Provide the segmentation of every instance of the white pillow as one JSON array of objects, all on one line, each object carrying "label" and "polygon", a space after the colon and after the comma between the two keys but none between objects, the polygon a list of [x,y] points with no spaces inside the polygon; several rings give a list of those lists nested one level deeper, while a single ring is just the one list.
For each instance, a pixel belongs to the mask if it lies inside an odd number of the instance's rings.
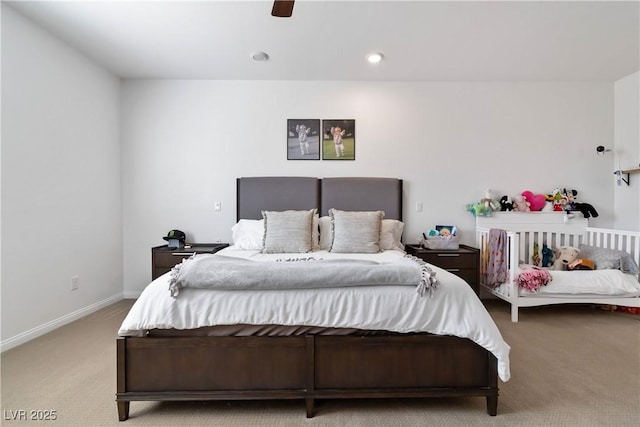
[{"label": "white pillow", "polygon": [[234,244],[238,249],[247,250],[262,250],[264,237],[264,220],[252,220],[242,219],[232,227],[232,239]]},{"label": "white pillow", "polygon": [[294,210],[280,211],[263,211],[264,227],[264,241],[262,253],[304,253],[312,250],[312,231],[313,217],[316,213],[316,208],[308,211],[298,211]]},{"label": "white pillow", "polygon": [[401,242],[402,232],[403,234],[404,223],[400,221],[391,219],[383,219],[381,224],[380,239],[379,245],[382,250],[404,250],[404,246]]},{"label": "white pillow", "polygon": [[329,251],[339,253],[375,253],[380,252],[380,247],[379,243],[380,237],[381,223],[385,212],[379,211],[342,211],[335,209],[330,209],[329,212],[332,219],[333,227],[333,242]]},{"label": "white pillow", "polygon": [[333,226],[331,221],[331,217],[327,216],[319,217],[319,249],[330,251],[333,238]]},{"label": "white pillow", "polygon": [[320,243],[319,218],[319,214],[315,213],[313,217],[312,229],[312,233],[311,237],[312,241],[312,250],[319,250],[320,248]]}]

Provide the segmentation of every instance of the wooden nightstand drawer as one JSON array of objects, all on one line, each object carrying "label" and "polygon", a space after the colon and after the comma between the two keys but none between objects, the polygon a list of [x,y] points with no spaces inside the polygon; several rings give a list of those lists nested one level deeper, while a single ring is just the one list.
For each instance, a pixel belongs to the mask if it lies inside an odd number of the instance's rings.
[{"label": "wooden nightstand drawer", "polygon": [[417,257],[422,259],[428,263],[432,264],[448,271],[462,278],[467,282],[477,295],[479,295],[479,249],[461,244],[458,250],[431,250],[422,248],[420,245],[406,245],[406,252]]},{"label": "wooden nightstand drawer", "polygon": [[427,262],[443,268],[455,268],[462,269],[466,268],[473,269],[476,267],[476,255],[472,253],[442,252],[431,253],[426,251],[415,256],[418,256]]},{"label": "wooden nightstand drawer", "polygon": [[166,245],[164,246],[152,247],[152,280],[153,280],[171,270],[174,266],[178,264],[195,253],[198,254],[214,253],[228,246],[226,243],[220,243],[218,244],[193,244],[190,248],[176,249],[169,249]]},{"label": "wooden nightstand drawer", "polygon": [[178,251],[174,253],[168,252],[163,252],[154,254],[154,267],[166,267],[171,268],[182,261],[184,258],[189,258],[194,252]]}]

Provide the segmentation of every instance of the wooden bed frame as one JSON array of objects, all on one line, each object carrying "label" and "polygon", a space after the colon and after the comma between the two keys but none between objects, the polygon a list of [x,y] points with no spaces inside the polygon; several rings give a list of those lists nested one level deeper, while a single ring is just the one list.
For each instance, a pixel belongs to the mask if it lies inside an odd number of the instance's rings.
[{"label": "wooden bed frame", "polygon": [[[498,389],[497,360],[490,352],[468,339],[422,333],[409,334],[328,336],[323,335],[259,337],[118,337],[117,342],[117,408],[120,422],[128,419],[131,401],[251,400],[258,399],[305,399],[307,417],[314,416],[316,399],[479,396],[485,397],[488,415],[497,415]],[[295,177],[238,178],[238,218],[258,218],[259,210],[309,209],[309,202],[323,214],[331,207],[347,210],[385,210],[387,218],[402,219],[402,180],[386,178],[293,178]],[[316,191],[310,199],[307,193]]]},{"label": "wooden bed frame", "polygon": [[[640,307],[640,297],[576,296],[553,296],[535,295],[520,296],[519,289],[515,279],[520,261],[530,263],[535,242],[541,248],[543,243],[558,247],[564,245],[577,247],[581,244],[627,251],[640,266],[640,232],[588,227],[588,220],[576,212],[573,218],[568,218],[561,212],[507,212],[499,213],[495,212],[491,217],[478,217],[476,221],[476,243],[481,252],[481,285],[490,293],[511,304],[511,322],[518,322],[518,307],[531,307],[555,304],[586,303],[632,307]],[[508,282],[498,287],[487,286],[484,282],[488,257],[487,244],[491,227],[507,230],[508,257],[509,273]]]}]

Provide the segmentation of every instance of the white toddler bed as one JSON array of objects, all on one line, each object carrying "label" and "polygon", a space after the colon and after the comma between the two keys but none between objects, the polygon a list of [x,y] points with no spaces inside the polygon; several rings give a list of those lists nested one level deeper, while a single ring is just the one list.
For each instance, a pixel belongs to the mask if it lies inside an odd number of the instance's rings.
[{"label": "white toddler bed", "polygon": [[[640,232],[588,227],[588,219],[576,216],[571,218],[560,212],[501,212],[489,217],[477,217],[476,222],[476,240],[481,252],[481,285],[493,295],[511,304],[511,322],[518,322],[518,308],[569,303],[590,303],[636,307],[640,307],[640,285],[638,274],[626,273],[618,269],[598,269],[591,271],[550,271],[552,278],[551,282],[534,293],[519,288],[516,279],[519,272],[519,263],[531,264],[535,242],[541,249],[544,243],[551,247],[588,245],[598,252],[610,253],[603,248],[627,252],[626,262],[631,264],[640,265]],[[491,286],[487,285],[487,269],[489,257],[488,247],[490,229],[501,229],[507,231],[507,252],[508,278],[506,282]]]}]

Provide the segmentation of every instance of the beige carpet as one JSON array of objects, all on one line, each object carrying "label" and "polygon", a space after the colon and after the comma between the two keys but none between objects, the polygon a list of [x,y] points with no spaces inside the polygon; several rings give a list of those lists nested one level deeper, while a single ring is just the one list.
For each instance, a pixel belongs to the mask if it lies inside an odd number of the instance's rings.
[{"label": "beige carpet", "polygon": [[[587,305],[521,309],[519,324],[511,324],[507,305],[496,300],[486,304],[511,349],[512,380],[501,384],[497,418],[486,415],[485,398],[472,398],[318,401],[316,418],[305,419],[304,401],[253,401],[174,403],[131,402],[131,419],[123,423],[118,423],[115,399],[115,333],[133,301],[124,300],[1,355],[2,426],[180,426],[428,426],[640,426],[640,316],[591,308]],[[19,411],[56,411],[56,421],[10,420]]]}]

